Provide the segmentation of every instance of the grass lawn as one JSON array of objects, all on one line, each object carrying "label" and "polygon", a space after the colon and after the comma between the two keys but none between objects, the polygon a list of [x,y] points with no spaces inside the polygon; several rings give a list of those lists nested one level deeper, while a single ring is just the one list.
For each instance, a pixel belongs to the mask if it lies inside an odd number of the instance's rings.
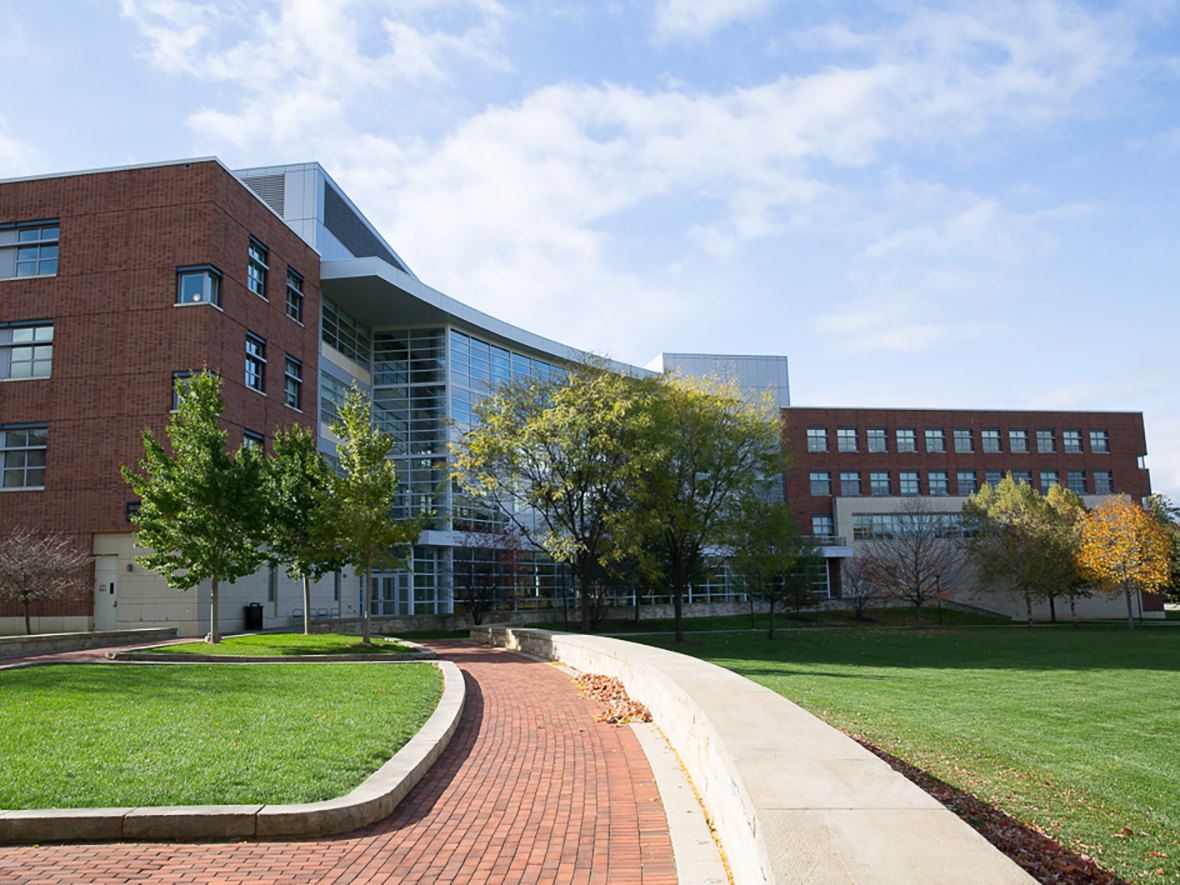
[{"label": "grass lawn", "polygon": [[413,652],[417,649],[378,637],[373,637],[372,644],[366,647],[358,636],[334,634],[314,634],[274,633],[236,636],[224,638],[221,642],[211,645],[202,640],[188,643],[173,644],[144,650],[154,652],[219,655],[289,656],[345,654],[381,654]]},{"label": "grass lawn", "polygon": [[[1180,884],[1180,696],[1180,629],[1148,626],[1133,633],[1114,626],[1035,628],[1018,627],[933,631],[843,630],[784,633],[776,642],[751,634],[698,634],[674,649],[729,668],[780,693],[833,724],[1049,833],[1069,848],[1091,856],[1128,879]],[[651,637],[639,641],[672,648],[667,639]]]},{"label": "grass lawn", "polygon": [[317,663],[297,666],[253,665],[115,665],[49,666],[0,671],[0,809],[196,804],[308,802],[346,794],[386,761],[418,731],[435,708],[442,691],[442,674],[430,664]]}]

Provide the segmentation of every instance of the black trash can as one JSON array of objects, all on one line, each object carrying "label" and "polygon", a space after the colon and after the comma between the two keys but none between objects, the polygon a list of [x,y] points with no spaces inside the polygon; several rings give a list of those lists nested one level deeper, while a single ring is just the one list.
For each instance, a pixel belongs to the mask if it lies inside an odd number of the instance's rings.
[{"label": "black trash can", "polygon": [[244,607],[245,615],[245,630],[259,630],[263,629],[263,605],[259,603],[252,603]]}]

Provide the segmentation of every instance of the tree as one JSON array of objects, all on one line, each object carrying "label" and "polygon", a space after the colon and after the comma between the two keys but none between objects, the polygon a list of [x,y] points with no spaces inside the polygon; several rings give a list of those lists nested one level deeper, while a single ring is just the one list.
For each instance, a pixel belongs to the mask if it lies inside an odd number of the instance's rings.
[{"label": "tree", "polygon": [[[1071,622],[1074,627],[1079,626],[1076,605],[1077,598],[1088,598],[1092,592],[1078,566],[1077,555],[1082,543],[1082,532],[1087,516],[1086,508],[1078,495],[1056,485],[1051,487],[1046,496],[1049,505],[1056,513],[1056,532],[1060,535],[1060,546],[1070,553],[1069,557],[1058,562],[1059,582],[1069,599]],[[1052,594],[1049,598],[1052,619],[1056,620]]]},{"label": "tree", "polygon": [[863,561],[856,557],[842,561],[841,595],[853,612],[857,620],[865,620],[866,611],[883,596],[882,592],[870,579]]},{"label": "tree", "polygon": [[768,639],[776,639],[775,616],[778,605],[792,605],[797,611],[816,598],[809,579],[817,566],[823,566],[823,554],[805,542],[795,529],[793,515],[784,502],[769,502],[752,495],[745,500],[741,517],[732,533],[733,553],[730,560],[731,569],[744,580],[747,594],[768,604],[770,619]]},{"label": "tree", "polygon": [[1042,599],[1049,600],[1053,621],[1056,617],[1054,600],[1071,586],[1076,539],[1072,526],[1076,521],[1068,513],[1084,514],[1084,507],[1076,495],[1055,485],[1051,490],[1053,501],[1027,483],[1017,482],[1009,472],[995,487],[986,486],[973,494],[963,506],[963,521],[972,529],[964,545],[981,583],[1007,588],[1024,600],[1028,625],[1033,626],[1033,603]]},{"label": "tree", "polygon": [[260,448],[242,447],[232,454],[226,449],[227,433],[217,423],[223,407],[220,378],[204,371],[178,386],[179,408],[166,430],[172,451],[170,455],[148,427],[143,432],[145,455],[139,466],[143,476],[124,466],[121,474],[142,501],[139,512],[133,519],[137,526],[136,544],[150,551],[134,560],[163,577],[170,588],[187,591],[208,579],[211,583],[209,643],[219,643],[218,597],[220,581],[235,582],[237,578],[251,574],[266,560],[261,548],[263,520],[261,486],[263,459]]},{"label": "tree", "polygon": [[474,625],[482,624],[485,616],[495,611],[500,604],[508,602],[525,570],[524,556],[525,546],[519,532],[509,527],[508,530],[461,534],[452,554],[452,579],[457,601],[466,604]]},{"label": "tree", "polygon": [[1110,497],[1089,514],[1082,530],[1082,542],[1078,557],[1079,569],[1099,590],[1112,599],[1120,594],[1125,596],[1129,629],[1134,630],[1133,612],[1131,598],[1132,592],[1155,592],[1167,585],[1172,558],[1171,541],[1157,519],[1125,496]]},{"label": "tree", "polygon": [[80,571],[92,561],[92,557],[78,550],[67,536],[54,532],[39,536],[27,528],[16,528],[0,545],[0,600],[18,602],[22,605],[27,634],[32,634],[30,611],[31,603],[66,598],[85,591],[86,579]]},{"label": "tree", "polygon": [[964,576],[964,556],[958,541],[961,531],[958,514],[932,512],[924,499],[907,499],[898,512],[892,515],[891,527],[866,543],[863,562],[868,579],[892,598],[915,605],[917,626],[922,627],[921,607],[929,602],[949,599],[957,592]]},{"label": "tree", "polygon": [[392,514],[398,483],[395,467],[387,458],[394,445],[394,439],[374,425],[371,419],[371,401],[354,386],[339,409],[339,418],[330,428],[338,438],[337,449],[341,471],[333,480],[336,504],[335,516],[342,559],[352,564],[364,573],[362,604],[363,644],[371,644],[371,606],[372,570],[408,567],[413,545],[418,539],[425,514],[409,519],[395,519]]},{"label": "tree", "polygon": [[645,418],[642,403],[650,386],[597,365],[586,363],[571,366],[563,377],[514,379],[501,383],[475,408],[476,422],[453,447],[455,479],[466,492],[501,509],[531,543],[547,552],[556,561],[570,564],[581,605],[582,630],[591,631],[593,570],[606,562],[623,505],[638,476],[635,436]]},{"label": "tree", "polygon": [[264,481],[265,499],[265,538],[272,562],[285,565],[287,577],[301,582],[303,598],[303,633],[310,633],[311,601],[310,584],[327,573],[340,569],[342,556],[337,530],[339,523],[333,491],[334,474],[317,448],[316,437],[305,428],[297,425],[275,435],[273,457],[267,461]]},{"label": "tree", "polygon": [[1180,603],[1180,507],[1164,495],[1152,494],[1147,503],[1147,510],[1166,533],[1171,541],[1172,551],[1168,582],[1160,591],[1169,602]]},{"label": "tree", "polygon": [[729,522],[736,517],[742,502],[756,497],[762,484],[774,484],[785,468],[779,415],[768,400],[746,401],[735,384],[712,379],[665,377],[645,401],[651,416],[637,442],[643,457],[642,472],[626,509],[624,538],[639,542],[635,549],[645,554],[652,573],[670,584],[674,607],[676,642],[683,642],[683,599],[691,583],[700,579],[706,569],[708,552],[719,548],[731,533]]}]

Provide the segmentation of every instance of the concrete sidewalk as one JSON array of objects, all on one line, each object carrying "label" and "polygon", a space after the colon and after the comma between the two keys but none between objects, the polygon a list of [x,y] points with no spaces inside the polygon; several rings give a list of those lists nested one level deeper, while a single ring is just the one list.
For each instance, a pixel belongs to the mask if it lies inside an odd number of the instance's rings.
[{"label": "concrete sidewalk", "polygon": [[[185,844],[114,844],[0,847],[0,880],[6,884],[89,883],[93,885],[287,883],[562,883],[671,885],[677,880],[666,816],[645,754],[631,729],[610,727],[594,721],[599,705],[578,696],[567,675],[556,668],[518,655],[475,647],[465,642],[433,642],[427,644],[459,666],[467,679],[468,700],[458,732],[433,769],[389,818],[362,830],[340,836],[292,841]],[[74,652],[37,658],[38,662],[95,660],[102,652]]]}]

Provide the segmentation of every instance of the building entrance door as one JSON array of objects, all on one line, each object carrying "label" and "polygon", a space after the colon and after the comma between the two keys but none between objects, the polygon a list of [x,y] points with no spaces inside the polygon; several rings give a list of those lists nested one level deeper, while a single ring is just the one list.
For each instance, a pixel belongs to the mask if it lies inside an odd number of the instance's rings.
[{"label": "building entrance door", "polygon": [[100,631],[116,630],[117,618],[117,556],[99,556],[95,561],[94,630]]}]

